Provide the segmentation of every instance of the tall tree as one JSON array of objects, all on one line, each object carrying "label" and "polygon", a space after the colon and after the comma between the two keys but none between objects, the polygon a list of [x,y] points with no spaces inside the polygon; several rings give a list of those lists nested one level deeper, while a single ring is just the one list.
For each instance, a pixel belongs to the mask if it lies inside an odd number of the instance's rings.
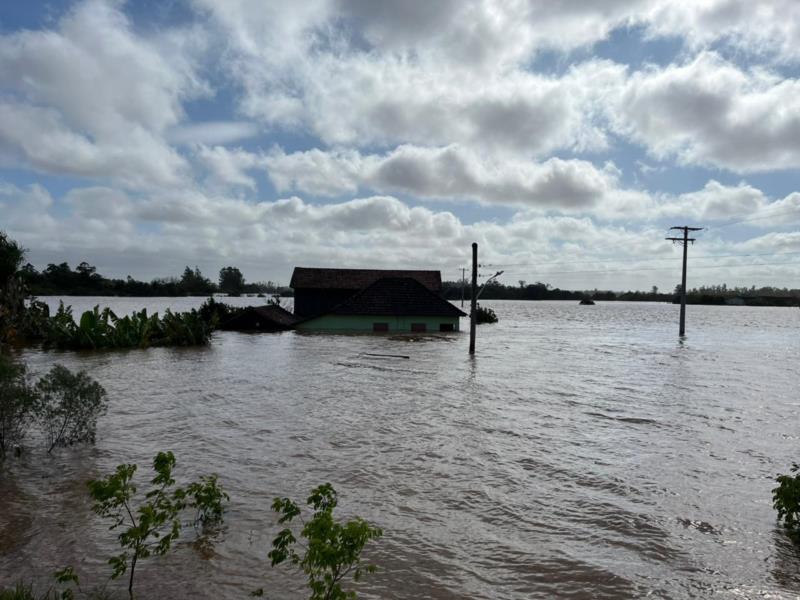
[{"label": "tall tree", "polygon": [[196,294],[201,295],[213,293],[215,290],[215,286],[211,281],[203,276],[198,267],[193,270],[187,266],[184,271],[179,284],[181,291],[185,294]]},{"label": "tall tree", "polygon": [[9,238],[4,232],[0,231],[0,346],[7,342],[12,342],[16,339],[19,326],[25,313],[25,299],[27,295],[27,289],[17,273],[24,260],[25,250],[17,242]]},{"label": "tall tree", "polygon": [[238,268],[230,266],[228,266],[221,269],[219,275],[219,287],[221,291],[233,296],[238,296],[244,290],[245,282],[244,276]]},{"label": "tall tree", "polygon": [[17,242],[9,238],[4,232],[0,231],[0,286],[4,286],[8,280],[16,274],[22,263],[25,251]]}]

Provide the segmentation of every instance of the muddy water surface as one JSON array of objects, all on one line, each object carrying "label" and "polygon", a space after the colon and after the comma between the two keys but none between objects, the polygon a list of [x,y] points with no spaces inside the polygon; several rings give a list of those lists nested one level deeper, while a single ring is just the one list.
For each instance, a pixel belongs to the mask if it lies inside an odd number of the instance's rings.
[{"label": "muddy water surface", "polygon": [[[210,548],[186,542],[171,556],[142,564],[137,573],[142,597],[243,598],[260,586],[273,598],[303,598],[297,578],[269,567],[266,555],[277,528],[268,505],[276,494],[304,498],[312,486],[329,480],[339,492],[342,515],[358,514],[382,526],[385,536],[368,555],[381,569],[360,588],[365,598],[697,598],[796,598],[800,593],[800,556],[776,524],[770,493],[775,475],[800,458],[800,309],[689,306],[687,340],[677,340],[677,307],[662,304],[606,303],[585,307],[569,302],[488,302],[500,316],[500,324],[479,326],[478,355],[469,359],[466,334],[407,337],[356,335],[216,333],[209,348],[77,353],[26,351],[24,358],[36,373],[57,362],[90,371],[108,390],[111,408],[99,423],[97,447],[61,450],[48,457],[37,447],[0,467],[0,583],[46,579],[54,569],[70,563],[88,580],[98,582],[109,572],[104,560],[115,551],[113,534],[90,510],[84,481],[108,473],[120,462],[139,462],[142,479],[155,452],[170,449],[178,457],[180,478],[216,471],[232,498],[226,526]],[[145,303],[154,309],[195,307],[199,299],[72,299],[78,309],[100,302],[124,313]],[[369,354],[407,355],[409,359],[385,358]]]}]

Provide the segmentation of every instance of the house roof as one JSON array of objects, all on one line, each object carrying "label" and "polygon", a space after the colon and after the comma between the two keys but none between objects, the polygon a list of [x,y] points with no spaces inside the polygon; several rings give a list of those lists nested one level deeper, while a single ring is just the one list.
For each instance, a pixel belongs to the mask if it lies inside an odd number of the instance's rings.
[{"label": "house roof", "polygon": [[442,288],[440,271],[428,270],[397,270],[353,269],[318,268],[295,267],[289,286],[295,289],[321,289],[362,290],[379,279],[389,277],[411,278],[421,283],[424,287],[433,292],[440,292]]},{"label": "house roof", "polygon": [[264,330],[275,329],[290,329],[299,319],[293,314],[281,307],[276,305],[265,305],[267,306],[246,307],[237,312],[234,316],[221,324],[220,328],[226,330],[247,330],[260,329]]},{"label": "house roof", "polygon": [[328,314],[341,315],[407,316],[435,316],[456,317],[467,315],[414,278],[410,277],[384,277],[375,281],[370,285],[331,310]]}]

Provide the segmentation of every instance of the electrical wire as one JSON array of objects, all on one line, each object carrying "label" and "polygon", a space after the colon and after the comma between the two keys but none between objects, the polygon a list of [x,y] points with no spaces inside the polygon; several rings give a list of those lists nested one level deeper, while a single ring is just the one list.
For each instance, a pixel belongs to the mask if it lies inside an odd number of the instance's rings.
[{"label": "electrical wire", "polygon": [[766,219],[769,219],[788,214],[800,213],[800,207],[796,207],[791,209],[785,210],[772,214],[740,219],[728,222],[718,225],[713,225],[706,228],[708,229],[719,229],[739,224],[744,223]]},{"label": "electrical wire", "polygon": [[[675,260],[676,257],[660,258],[624,258],[600,257],[596,259],[577,261],[553,261],[530,263],[480,263],[480,267],[493,268],[504,268],[524,266],[532,266],[537,267],[547,265],[600,264],[609,264],[631,262],[654,262]],[[786,210],[783,209],[776,213],[740,219],[706,227],[706,230],[725,228],[739,224],[782,216],[788,214],[800,213],[800,206]],[[796,255],[800,252],[787,252],[785,253],[758,253],[736,254],[705,255],[693,256],[691,261],[724,258],[766,256],[777,256]],[[593,248],[596,250],[601,250],[610,247],[617,247],[618,243]],[[608,270],[596,272],[616,272]],[[700,266],[692,268],[703,268]],[[466,268],[471,268],[468,264]]]},{"label": "electrical wire", "polygon": [[[610,260],[560,261],[529,263],[481,263],[481,267],[497,268],[504,267],[555,265],[562,264],[566,265],[575,264],[595,264],[600,263],[611,264],[621,262],[650,262],[671,261],[680,260],[679,256],[664,258],[622,258]],[[772,256],[779,256],[800,255],[800,252],[766,253],[730,254],[708,255],[692,255],[692,261],[713,259],[720,258],[745,257]]]},{"label": "electrical wire", "polygon": [[[587,270],[565,271],[544,271],[536,273],[532,273],[525,271],[515,271],[521,273],[545,276],[556,275],[581,274],[604,274],[609,273],[632,272],[660,271],[665,272],[674,270],[672,268],[664,267],[656,268],[613,269],[605,270]],[[763,266],[775,266],[779,265],[786,266],[800,266],[800,263],[788,262],[783,262],[761,263],[733,264],[734,265],[705,265],[693,266],[691,270],[700,269],[711,269],[740,268]]]}]

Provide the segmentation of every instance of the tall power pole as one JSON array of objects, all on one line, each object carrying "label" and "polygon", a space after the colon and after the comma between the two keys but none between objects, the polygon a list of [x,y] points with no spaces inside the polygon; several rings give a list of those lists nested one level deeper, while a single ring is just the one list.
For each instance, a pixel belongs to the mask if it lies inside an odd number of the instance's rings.
[{"label": "tall power pole", "polygon": [[477,319],[477,294],[478,290],[477,286],[478,270],[478,243],[472,243],[472,279],[471,300],[470,323],[470,333],[469,354],[473,355],[475,352],[476,325]]},{"label": "tall power pole", "polygon": [[466,268],[462,268],[461,293],[461,307],[463,308],[464,304],[465,294],[466,277],[465,276]]},{"label": "tall power pole", "polygon": [[676,226],[669,229],[672,230],[679,230],[683,232],[683,237],[667,237],[666,240],[673,241],[673,243],[679,243],[683,245],[683,264],[682,271],[681,294],[680,320],[679,329],[679,336],[685,336],[685,317],[687,290],[686,284],[687,272],[687,256],[689,243],[693,243],[697,240],[688,237],[690,231],[701,231],[703,228],[685,226]]}]

